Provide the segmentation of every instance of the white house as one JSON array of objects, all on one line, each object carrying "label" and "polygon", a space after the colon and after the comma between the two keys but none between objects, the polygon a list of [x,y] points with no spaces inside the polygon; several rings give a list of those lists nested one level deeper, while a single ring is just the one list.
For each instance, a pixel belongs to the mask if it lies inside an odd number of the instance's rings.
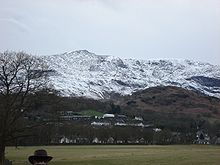
[{"label": "white house", "polygon": [[105,114],[104,113],[103,118],[114,118],[116,116],[113,114]]}]

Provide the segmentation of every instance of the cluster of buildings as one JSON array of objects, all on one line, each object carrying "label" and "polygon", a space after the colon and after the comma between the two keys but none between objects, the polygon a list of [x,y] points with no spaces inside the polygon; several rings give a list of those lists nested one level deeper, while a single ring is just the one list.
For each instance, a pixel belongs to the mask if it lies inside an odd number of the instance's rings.
[{"label": "cluster of buildings", "polygon": [[[144,121],[142,117],[138,117],[130,118],[125,115],[105,114],[101,116],[96,116],[80,115],[73,111],[60,111],[59,114],[60,120],[65,122],[76,123],[84,124],[92,126],[93,128],[118,127],[127,127],[149,129],[156,133],[160,132],[163,130],[159,128],[155,128],[152,124],[150,124],[145,121]],[[110,136],[109,138],[104,141],[101,140],[97,137],[93,137],[93,139],[83,138],[82,137],[68,138],[64,136],[63,136],[56,142],[61,143],[68,143],[83,144],[87,143],[98,144],[108,143],[109,144],[117,143],[118,144],[123,143],[125,142],[121,140],[117,140]],[[192,143],[197,144],[220,144],[220,137],[212,138],[210,138],[210,137],[206,131],[202,130],[198,130],[193,137],[195,137]],[[147,144],[147,142],[142,138],[137,139],[127,140],[126,143],[139,144]],[[171,132],[171,138],[176,137],[180,138],[181,140],[181,133],[177,133]]]},{"label": "cluster of buildings", "polygon": [[132,119],[129,118],[125,115],[106,114],[103,114],[103,116],[96,116],[80,115],[76,113],[73,111],[61,111],[60,114],[60,119],[63,121],[78,121],[84,123],[89,124],[93,126],[109,126],[107,127],[114,126],[121,126],[125,127],[129,126],[134,127],[151,127],[152,125],[145,122],[142,117],[135,117]]},{"label": "cluster of buildings", "polygon": [[[90,143],[90,140],[87,138],[77,138],[71,139],[64,136],[60,138],[59,141],[60,144],[121,144],[125,143],[125,141],[120,139],[121,140],[116,140],[112,137],[110,137],[104,141],[98,138],[99,137],[94,137]],[[140,139],[131,140],[127,140],[126,143],[127,144],[146,144],[146,142],[144,138],[140,138]]]}]

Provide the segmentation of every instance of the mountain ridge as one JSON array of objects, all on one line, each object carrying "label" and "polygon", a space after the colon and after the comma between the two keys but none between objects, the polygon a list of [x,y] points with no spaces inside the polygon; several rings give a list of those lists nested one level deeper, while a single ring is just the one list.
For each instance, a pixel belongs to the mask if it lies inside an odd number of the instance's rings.
[{"label": "mountain ridge", "polygon": [[61,95],[68,96],[77,96],[98,99],[108,99],[115,95],[129,95],[136,91],[145,89],[151,87],[172,85],[192,90],[195,90],[210,96],[214,96],[220,98],[220,66],[216,65],[212,65],[208,63],[204,63],[187,60],[146,60],[126,59],[122,59],[118,57],[103,55],[97,55],[86,50],[80,50],[54,55],[41,57],[54,72],[50,77],[50,79],[56,90],[60,91]]}]

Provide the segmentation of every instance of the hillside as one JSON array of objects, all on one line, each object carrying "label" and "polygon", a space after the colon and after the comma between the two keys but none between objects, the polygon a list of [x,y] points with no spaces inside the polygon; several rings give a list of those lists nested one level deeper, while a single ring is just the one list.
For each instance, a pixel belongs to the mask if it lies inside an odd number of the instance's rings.
[{"label": "hillside", "polygon": [[155,87],[147,89],[142,91],[136,92],[129,96],[125,96],[120,98],[116,100],[116,104],[120,105],[121,109],[125,112],[129,114],[140,115],[148,119],[151,115],[153,116],[156,114],[170,117],[171,118],[185,117],[196,118],[211,118],[220,119],[220,100],[214,97],[210,97],[194,91],[188,90],[178,87],[170,86],[165,87]]},{"label": "hillside", "polygon": [[177,127],[181,129],[185,129],[188,130],[193,124],[193,128],[196,128],[195,124],[199,122],[207,122],[215,127],[220,130],[220,110],[220,99],[213,97],[208,96],[194,91],[178,87],[170,86],[165,87],[153,87],[143,90],[136,92],[131,95],[117,97],[117,99],[108,100],[97,100],[80,97],[60,97],[62,96],[39,94],[39,95],[36,101],[37,103],[34,107],[35,111],[34,116],[36,116],[35,112],[43,111],[41,112],[50,111],[53,113],[59,111],[72,111],[77,114],[88,115],[95,115],[100,114],[111,113],[125,115],[132,119],[136,116],[141,117],[146,121],[157,125],[162,126],[169,128]]},{"label": "hillside", "polygon": [[[42,134],[41,130],[49,131],[50,135],[45,138],[41,137],[33,144],[37,144],[43,141],[48,142],[48,137],[56,139],[58,135],[72,138],[80,136],[83,136],[91,140],[96,137],[106,140],[106,137],[122,138],[127,140],[130,139],[140,138],[144,136],[147,140],[147,144],[155,143],[154,139],[156,134],[161,136],[157,144],[184,144],[188,143],[190,144],[194,142],[197,130],[203,130],[212,137],[220,137],[220,99],[178,87],[170,86],[166,87],[153,87],[133,93],[132,95],[122,96],[112,100],[97,100],[80,97],[63,97],[51,94],[43,93],[37,93],[38,97],[34,97],[33,103],[33,111],[25,115],[25,118],[30,120],[30,122],[55,121],[55,123],[43,126],[47,128],[36,130],[40,132],[35,134],[40,135]],[[116,117],[106,118],[101,118],[104,113],[114,113]],[[168,138],[172,137],[173,141],[164,141],[163,137]],[[163,131],[158,134],[152,131],[158,129]],[[110,123],[107,125],[99,125],[97,124]],[[57,125],[56,119],[58,119],[58,123]],[[29,143],[32,144],[33,140]]]}]

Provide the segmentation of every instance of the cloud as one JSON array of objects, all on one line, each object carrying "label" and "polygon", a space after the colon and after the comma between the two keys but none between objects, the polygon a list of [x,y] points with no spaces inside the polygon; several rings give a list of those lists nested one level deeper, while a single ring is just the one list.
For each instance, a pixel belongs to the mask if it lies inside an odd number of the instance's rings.
[{"label": "cloud", "polygon": [[[39,54],[52,54],[81,49],[87,49],[98,54],[108,54],[124,58],[137,58],[141,59],[158,58],[187,58],[202,61],[210,61],[211,63],[220,64],[220,47],[219,49],[220,41],[220,1],[216,0],[125,0],[45,0],[18,0],[20,1],[9,0],[5,1],[1,0],[0,13],[0,23],[1,27],[0,31],[0,35],[6,38],[0,38],[0,43],[5,42],[5,44],[0,44],[0,52],[6,48],[25,50]],[[12,34],[18,38],[13,40]]]},{"label": "cloud", "polygon": [[27,27],[29,26],[23,23],[18,21],[18,20],[11,18],[0,18],[1,29],[2,28],[3,28],[5,24],[5,26],[6,30],[8,25],[9,26],[14,27],[14,28],[19,30],[21,32],[29,32],[31,31],[30,27]]}]

